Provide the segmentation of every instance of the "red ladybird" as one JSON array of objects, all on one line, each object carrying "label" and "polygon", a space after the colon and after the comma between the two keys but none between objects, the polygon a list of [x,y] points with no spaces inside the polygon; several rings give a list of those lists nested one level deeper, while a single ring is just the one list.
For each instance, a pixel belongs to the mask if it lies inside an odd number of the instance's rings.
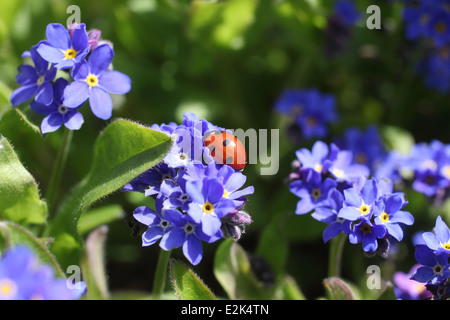
[{"label": "red ladybird", "polygon": [[214,132],[209,134],[204,141],[204,145],[210,150],[210,153],[217,163],[222,164],[226,164],[236,170],[240,170],[244,168],[246,163],[246,153],[245,148],[241,141],[237,137],[230,133],[226,132]]}]

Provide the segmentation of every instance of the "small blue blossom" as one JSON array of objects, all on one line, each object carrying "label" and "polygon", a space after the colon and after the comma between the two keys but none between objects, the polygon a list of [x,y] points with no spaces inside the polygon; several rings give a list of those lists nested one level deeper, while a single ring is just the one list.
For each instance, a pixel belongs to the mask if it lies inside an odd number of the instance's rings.
[{"label": "small blue blossom", "polygon": [[442,283],[446,281],[450,274],[449,266],[450,267],[448,254],[442,252],[436,253],[428,247],[423,245],[416,246],[415,256],[416,260],[422,265],[416,271],[412,277],[412,279],[422,283],[428,283],[435,284]]},{"label": "small blue blossom", "polygon": [[398,300],[425,300],[431,298],[432,295],[430,291],[427,290],[425,284],[420,284],[415,281],[411,279],[412,276],[421,265],[414,265],[408,273],[398,271],[393,275],[394,291],[395,295]]},{"label": "small blue blossom", "polygon": [[0,300],[74,300],[79,299],[84,292],[86,287],[83,281],[73,285],[72,289],[68,284],[66,279],[56,278],[51,267],[40,262],[35,254],[28,247],[22,246],[18,246],[9,249],[3,253],[0,262]]},{"label": "small blue blossom", "polygon": [[344,24],[349,26],[353,25],[359,21],[361,17],[361,14],[357,8],[354,1],[344,0],[339,0],[334,3],[334,15],[340,19]]},{"label": "small blue blossom", "polygon": [[194,220],[191,215],[182,214],[181,212],[173,210],[167,217],[167,219],[173,227],[166,233],[165,233],[160,242],[160,246],[162,249],[167,251],[176,248],[182,247],[184,256],[194,265],[196,265],[202,260],[203,254],[202,241],[209,243],[215,242],[222,237],[222,233],[219,231],[213,235],[206,235],[202,230],[202,224]]},{"label": "small blue blossom", "polygon": [[54,132],[60,128],[63,123],[65,127],[71,130],[76,130],[80,129],[84,121],[82,114],[78,112],[79,107],[77,108],[67,108],[63,103],[63,98],[64,90],[68,84],[67,80],[60,78],[55,82],[53,91],[54,93],[54,97],[53,101],[50,105],[46,105],[33,101],[30,105],[31,109],[40,114],[46,115],[41,124],[41,129],[42,133]]},{"label": "small blue blossom", "polygon": [[64,93],[64,105],[70,108],[75,108],[82,104],[89,99],[91,109],[95,116],[101,119],[106,120],[111,117],[113,108],[110,93],[117,94],[124,94],[130,91],[131,87],[131,79],[126,75],[118,71],[112,70],[107,70],[113,59],[114,52],[108,44],[102,44],[95,48],[90,55],[88,61],[84,60],[75,66],[72,71],[72,77],[76,80],[69,84]]},{"label": "small blue blossom", "polygon": [[286,114],[293,118],[292,121],[301,131],[302,137],[306,139],[315,138],[324,138],[328,133],[328,125],[337,121],[338,117],[336,111],[336,104],[335,97],[330,94],[323,94],[316,89],[307,89],[303,90],[289,90],[282,94],[275,104],[275,110],[283,114]]},{"label": "small blue blossom", "polygon": [[236,209],[234,202],[224,197],[224,192],[225,190],[222,184],[216,178],[207,178],[197,181],[188,181],[186,184],[186,192],[193,201],[189,204],[188,215],[197,223],[201,223],[201,229],[206,235],[211,236],[221,233],[220,228],[222,224],[221,219],[231,212]]},{"label": "small blue blossom", "polygon": [[12,103],[13,107],[15,107],[29,100],[34,97],[35,101],[42,104],[47,105],[51,104],[53,100],[53,88],[51,82],[55,77],[57,70],[41,57],[34,46],[30,51],[25,54],[26,56],[30,56],[34,64],[34,66],[24,64],[18,67],[19,72],[16,77],[16,82],[22,86],[13,92],[10,99]]},{"label": "small blue blossom", "polygon": [[83,61],[90,51],[88,35],[87,33],[85,24],[78,24],[71,32],[72,36],[70,36],[69,32],[63,25],[54,23],[47,26],[46,31],[47,40],[39,43],[37,50],[43,59],[53,64],[58,69],[68,69],[72,68],[77,64]]},{"label": "small blue blossom", "polygon": [[423,234],[423,238],[427,246],[432,250],[438,252],[443,252],[450,255],[450,231],[448,227],[442,219],[441,216],[438,216],[435,224],[434,233],[430,232],[426,232]]},{"label": "small blue blossom", "polygon": [[374,253],[378,248],[378,239],[383,239],[386,234],[386,229],[384,226],[373,223],[369,220],[365,219],[361,219],[359,223],[357,223],[352,227],[352,231],[349,235],[349,239],[350,243],[355,244],[362,242],[362,246],[364,251],[370,253]]},{"label": "small blue blossom", "polygon": [[305,178],[303,179],[293,181],[289,186],[290,191],[301,199],[298,201],[295,213],[300,215],[308,213],[318,207],[328,204],[328,194],[331,189],[335,188],[337,184],[335,180],[327,178],[322,181],[322,177],[320,173],[312,169],[308,169],[304,171]]}]

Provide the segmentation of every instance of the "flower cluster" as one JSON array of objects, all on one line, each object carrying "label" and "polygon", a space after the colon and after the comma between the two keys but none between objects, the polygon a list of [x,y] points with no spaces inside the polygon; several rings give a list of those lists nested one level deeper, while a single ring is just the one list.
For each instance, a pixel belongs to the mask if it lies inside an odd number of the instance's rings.
[{"label": "flower cluster", "polygon": [[414,190],[425,195],[437,204],[441,203],[448,198],[450,187],[450,146],[437,140],[434,140],[429,143],[422,142],[414,145],[410,150],[409,154],[403,155],[393,152],[389,155],[380,170],[387,177],[396,182],[410,183]]},{"label": "flower cluster", "polygon": [[432,293],[433,299],[440,300],[446,300],[450,298],[450,230],[440,216],[437,217],[435,225],[434,232],[425,232],[422,236],[425,244],[416,245],[415,257],[420,266],[410,278],[418,282],[424,283],[428,291]]},{"label": "flower cluster", "polygon": [[300,90],[286,90],[276,102],[275,110],[281,114],[287,115],[293,118],[293,122],[290,128],[291,132],[296,132],[300,139],[323,138],[328,134],[328,125],[337,121],[338,117],[336,111],[336,101],[334,96],[330,94],[322,94],[318,89],[302,89]]},{"label": "flower cluster", "polygon": [[0,300],[72,300],[79,299],[84,292],[86,288],[85,284],[81,281],[76,284],[70,284],[74,287],[70,289],[66,280],[55,278],[52,268],[47,265],[42,265],[34,254],[28,247],[22,246],[17,246],[4,252],[0,261]]},{"label": "flower cluster", "polygon": [[406,273],[399,271],[395,272],[393,276],[394,290],[395,297],[399,300],[425,300],[431,298],[432,294],[427,290],[425,285],[411,279],[412,275],[416,272],[420,265],[414,265],[408,273]]},{"label": "flower cluster", "polygon": [[[129,77],[120,72],[112,70],[111,64],[114,54],[112,46],[109,42],[101,40],[101,34],[99,30],[86,31],[86,24],[74,24],[67,28],[59,24],[54,23],[47,26],[46,31],[47,40],[40,41],[22,56],[31,58],[33,65],[24,64],[19,67],[16,82],[21,86],[10,95],[13,108],[32,99],[30,106],[34,111],[45,116],[41,124],[42,134],[58,130],[62,125],[71,130],[79,130],[85,120],[79,110],[85,101],[89,100],[90,107],[95,116],[105,120],[111,118],[113,106],[110,94],[125,94],[131,90],[131,81]],[[67,71],[60,78],[58,75],[57,70]],[[69,74],[73,81],[69,82],[65,74]]]},{"label": "flower cluster", "polygon": [[202,242],[212,243],[224,237],[240,238],[246,227],[251,221],[250,215],[242,210],[247,200],[246,196],[253,193],[254,188],[250,186],[242,189],[246,181],[246,177],[241,171],[237,170],[226,164],[219,163],[212,157],[208,148],[204,146],[204,141],[211,132],[224,129],[215,126],[203,119],[199,120],[195,114],[185,112],[182,125],[178,125],[174,123],[158,125],[153,125],[152,128],[167,133],[177,141],[163,161],[125,186],[124,191],[138,191],[155,198],[155,210],[142,205],[134,211],[134,219],[149,227],[142,236],[142,246],[149,246],[160,240],[159,245],[162,249],[167,251],[182,246],[184,255],[192,264],[196,265],[201,261],[203,253]]},{"label": "flower cluster", "polygon": [[408,6],[404,9],[403,16],[406,31],[406,37],[411,41],[425,40],[429,49],[419,67],[426,76],[425,82],[429,87],[434,88],[445,94],[450,88],[450,57],[449,53],[450,37],[450,17],[449,2],[446,0],[438,0],[434,1],[419,1],[414,5]]},{"label": "flower cluster", "polygon": [[304,214],[312,212],[312,217],[328,224],[323,234],[323,240],[326,242],[341,233],[347,234],[351,243],[356,244],[362,242],[363,249],[369,256],[378,253],[386,255],[391,237],[400,242],[403,238],[403,226],[413,224],[414,220],[411,214],[402,210],[407,203],[402,193],[393,192],[393,185],[386,180],[379,180],[370,176],[370,169],[365,165],[354,162],[353,152],[346,150],[342,150],[334,144],[328,145],[321,141],[317,141],[313,146],[311,151],[304,148],[296,152],[297,160],[295,165],[296,169],[290,176],[289,188],[291,192],[300,198],[297,204],[296,214]]}]

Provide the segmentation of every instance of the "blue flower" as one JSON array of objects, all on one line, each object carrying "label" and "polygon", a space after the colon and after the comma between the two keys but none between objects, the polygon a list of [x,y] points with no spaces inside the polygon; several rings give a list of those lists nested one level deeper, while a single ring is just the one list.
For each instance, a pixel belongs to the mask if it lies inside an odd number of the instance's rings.
[{"label": "blue flower", "polygon": [[23,55],[30,56],[34,64],[34,67],[30,65],[21,65],[18,69],[19,72],[16,77],[16,82],[22,86],[13,92],[10,99],[14,108],[19,105],[34,97],[35,101],[42,104],[47,105],[51,104],[53,100],[53,88],[51,82],[55,77],[57,70],[52,66],[49,67],[49,63],[41,57],[36,50],[36,46],[33,46],[30,51]]},{"label": "blue flower", "polygon": [[356,244],[362,241],[362,246],[364,251],[370,253],[374,253],[378,248],[378,239],[383,239],[386,234],[386,229],[384,226],[375,224],[370,221],[366,219],[361,219],[361,221],[353,226],[352,231],[349,235],[349,240],[352,244]]},{"label": "blue flower", "polygon": [[184,256],[194,265],[196,265],[202,260],[203,252],[202,241],[209,243],[215,242],[222,237],[222,233],[218,232],[212,235],[207,235],[203,232],[201,223],[195,220],[189,215],[183,214],[178,211],[172,210],[170,215],[166,217],[173,227],[166,233],[165,233],[160,242],[160,246],[162,249],[167,251],[175,248],[182,247]]},{"label": "blue flower", "polygon": [[415,281],[411,279],[413,275],[420,266],[421,265],[414,265],[408,273],[405,273],[400,271],[396,272],[393,276],[394,288],[394,292],[397,299],[402,300],[423,300],[431,298],[432,296],[431,292],[427,290],[425,285],[419,284]]},{"label": "blue flower", "polygon": [[76,80],[69,84],[64,93],[64,105],[70,108],[75,108],[89,99],[91,109],[95,116],[101,119],[106,120],[111,117],[113,108],[111,98],[109,93],[118,94],[124,94],[130,91],[131,87],[131,79],[123,73],[113,70],[107,70],[114,56],[114,52],[108,44],[104,44],[97,47],[90,55],[88,61],[84,60],[75,66],[72,71],[72,77]]},{"label": "blue flower", "polygon": [[450,274],[450,270],[449,269],[450,265],[448,261],[449,257],[447,253],[441,252],[436,253],[425,245],[417,245],[415,253],[415,259],[422,265],[416,271],[412,277],[412,279],[422,283],[427,283],[436,284],[444,282],[448,278]]},{"label": "blue flower", "polygon": [[174,168],[169,167],[166,163],[160,163],[155,166],[134,179],[124,186],[123,191],[131,191],[140,192],[145,194],[145,196],[149,196],[158,194],[161,186],[162,182],[167,179],[173,179],[177,174]]},{"label": "blue flower", "polygon": [[353,221],[363,218],[366,220],[370,220],[371,217],[378,214],[380,209],[378,201],[378,188],[377,183],[375,179],[369,179],[364,185],[360,192],[355,188],[351,188],[344,190],[344,194],[345,202],[346,206],[339,211],[338,217]]},{"label": "blue flower", "polygon": [[157,204],[156,212],[153,210],[145,206],[137,207],[133,213],[134,218],[141,223],[149,227],[143,234],[142,237],[142,246],[147,246],[151,245],[155,243],[167,232],[172,228],[172,224],[165,218],[169,216],[174,213],[170,210],[164,210],[164,215],[163,217],[161,204]]},{"label": "blue flower", "polygon": [[350,150],[352,151],[354,163],[362,164],[368,166],[374,172],[384,161],[387,154],[378,131],[377,126],[370,126],[364,131],[354,127],[347,129],[344,134],[340,146],[341,149]]},{"label": "blue flower", "polygon": [[336,121],[337,121],[336,106],[336,102],[334,96],[320,93],[318,89],[307,89],[303,90],[289,90],[282,94],[275,104],[275,109],[281,113],[286,113],[293,118],[293,123],[300,129],[303,138],[307,139],[314,138],[323,138],[327,135],[328,131],[327,125]]},{"label": "blue flower", "polygon": [[311,216],[315,219],[322,222],[328,224],[323,233],[323,239],[324,243],[328,242],[332,238],[333,238],[343,232],[347,234],[350,233],[351,221],[346,219],[340,218],[338,216],[339,211],[343,208],[344,204],[344,198],[342,194],[339,190],[335,189],[331,189],[328,194],[328,205],[324,206],[320,206],[316,207],[314,212]]},{"label": "blue flower", "polygon": [[318,172],[326,172],[331,165],[331,161],[329,160],[330,152],[328,145],[321,141],[316,141],[312,147],[311,151],[305,148],[300,149],[296,151],[296,156],[300,163],[302,169],[306,169],[310,168],[315,170]]},{"label": "blue flower", "polygon": [[236,209],[234,202],[224,197],[224,193],[225,189],[218,179],[214,178],[203,178],[205,179],[194,181],[188,181],[186,184],[186,191],[192,201],[189,205],[188,215],[197,223],[201,224],[201,228],[202,232],[209,236],[213,236],[217,234],[221,234],[220,228],[222,223],[220,219]]},{"label": "blue flower", "polygon": [[330,178],[327,178],[322,181],[322,176],[319,172],[307,168],[304,179],[293,181],[289,186],[290,191],[301,199],[298,201],[295,213],[300,215],[308,213],[317,207],[326,205],[328,202],[328,192],[337,185],[336,181]]},{"label": "blue flower", "polygon": [[9,249],[3,253],[0,262],[0,300],[73,300],[78,299],[84,292],[85,288],[85,284],[81,282],[74,285],[72,290],[65,279],[56,278],[51,267],[40,263],[37,256],[27,247],[23,246],[18,246]]},{"label": "blue flower", "polygon": [[355,24],[361,17],[361,15],[353,1],[341,0],[340,1],[336,1],[334,4],[334,12],[335,16],[339,18],[344,24],[349,26]]},{"label": "blue flower", "polygon": [[438,216],[435,224],[434,233],[430,232],[426,232],[423,234],[423,238],[427,246],[432,250],[439,252],[443,252],[450,255],[450,231],[448,227],[445,223],[440,216]]},{"label": "blue flower", "polygon": [[47,25],[46,31],[47,41],[41,41],[38,46],[37,50],[43,59],[55,65],[56,69],[67,69],[72,68],[77,64],[83,61],[88,54],[90,50],[88,43],[88,33],[87,35],[85,24],[78,24],[75,29],[71,30],[72,36],[70,36],[68,30],[60,24],[54,24],[56,23]]},{"label": "blue flower", "polygon": [[42,104],[34,101],[30,104],[31,109],[40,114],[46,115],[41,124],[41,129],[42,133],[53,132],[60,128],[63,123],[66,128],[72,130],[76,130],[80,129],[84,121],[82,114],[78,112],[78,108],[72,109],[63,105],[63,98],[64,90],[68,84],[67,80],[60,78],[55,82],[53,91],[54,93],[54,97],[53,102],[49,105]]},{"label": "blue flower", "polygon": [[406,203],[402,197],[396,194],[388,196],[385,200],[380,203],[380,210],[378,214],[375,219],[376,224],[385,226],[389,235],[400,241],[403,239],[403,230],[401,225],[411,225],[414,223],[414,219],[412,215],[408,212],[401,210]]}]

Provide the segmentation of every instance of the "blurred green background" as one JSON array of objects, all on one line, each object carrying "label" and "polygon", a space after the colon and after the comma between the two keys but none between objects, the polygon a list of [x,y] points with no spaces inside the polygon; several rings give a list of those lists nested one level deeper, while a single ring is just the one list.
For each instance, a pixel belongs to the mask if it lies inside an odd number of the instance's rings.
[{"label": "blurred green background", "polygon": [[[255,194],[250,196],[246,209],[255,220],[239,243],[253,256],[269,254],[271,242],[280,257],[270,258],[273,270],[291,274],[308,297],[313,298],[323,294],[321,283],[327,272],[328,245],[322,243],[321,236],[324,225],[307,216],[293,216],[297,200],[283,182],[291,170],[290,165],[298,148],[311,146],[314,141],[292,142],[285,131],[288,120],[273,112],[274,102],[286,88],[316,88],[336,96],[340,122],[332,127],[329,139],[340,134],[348,126],[364,127],[372,123],[385,127],[400,128],[387,139],[401,145],[413,137],[416,141],[449,140],[450,128],[447,124],[450,111],[446,97],[424,87],[422,78],[415,73],[415,62],[421,49],[405,41],[401,15],[402,4],[389,1],[377,1],[382,13],[382,30],[368,30],[364,20],[353,29],[346,50],[333,58],[324,54],[325,30],[333,2],[328,0],[230,0],[226,1],[150,0],[43,1],[23,0],[0,1],[0,115],[10,109],[9,96],[17,86],[14,80],[23,52],[44,38],[46,25],[50,23],[65,24],[70,15],[66,10],[69,5],[78,5],[81,10],[81,22],[86,23],[88,29],[101,29],[102,38],[114,42],[114,67],[132,78],[132,89],[127,95],[114,97],[115,110],[113,116],[127,118],[145,124],[181,122],[183,112],[193,112],[219,126],[234,129],[280,129],[280,170],[275,176],[260,176],[260,165],[248,165],[244,172],[248,176],[247,185],[255,185]],[[106,257],[111,290],[150,290],[159,248],[155,246],[142,248],[139,235],[133,238],[129,223],[134,209],[144,201],[139,195],[116,193],[98,205],[121,204],[124,217],[109,224]],[[40,189],[45,192],[58,146],[62,137],[61,129],[43,138],[28,128],[21,120],[10,116],[9,124],[2,124],[2,133],[10,140],[23,162],[39,183]],[[75,134],[60,195],[65,193],[87,173],[91,159],[94,139],[107,123],[93,117],[86,105],[82,110],[86,123]],[[395,261],[363,258],[361,246],[346,246],[344,276],[356,282],[364,274],[368,265],[386,263],[391,271],[397,268],[407,272],[413,261],[413,252],[401,247]],[[204,260],[194,269],[218,295],[224,294],[212,273],[213,255],[219,243],[204,246]],[[410,210],[416,217],[416,226],[410,231],[429,229],[434,225],[425,200],[417,194],[412,194]],[[273,239],[260,242],[268,225],[280,231]],[[373,1],[357,0],[364,18],[366,9]],[[172,255],[183,260],[181,250],[176,250]]]}]

